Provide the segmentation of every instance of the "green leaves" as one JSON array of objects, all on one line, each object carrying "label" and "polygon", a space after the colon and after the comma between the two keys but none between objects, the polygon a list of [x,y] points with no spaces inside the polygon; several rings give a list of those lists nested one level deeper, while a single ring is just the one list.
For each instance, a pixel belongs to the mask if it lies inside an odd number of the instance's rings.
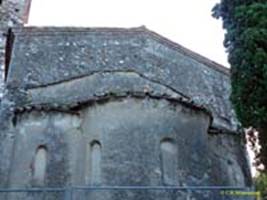
[{"label": "green leaves", "polygon": [[221,3],[216,5],[213,10],[213,16],[217,18],[222,18],[223,20],[224,27],[227,31],[224,44],[229,53],[229,61],[231,65],[232,94],[231,99],[236,109],[238,117],[242,124],[246,126],[259,126],[263,123],[267,123],[267,119],[262,119],[262,118],[267,110],[267,102],[263,102],[267,99],[266,71],[267,59],[267,0],[222,0]]},{"label": "green leaves", "polygon": [[259,175],[255,178],[255,180],[256,190],[261,192],[262,196],[266,197],[267,195],[267,174],[263,173]]},{"label": "green leaves", "polygon": [[[252,126],[261,130],[260,134],[267,134],[266,124],[267,124],[267,0],[221,0],[221,3],[216,5],[213,10],[213,16],[216,18],[222,18],[223,22],[223,26],[227,31],[225,38],[224,45],[227,49],[229,55],[228,59],[231,65],[231,72],[232,90],[231,99],[237,114],[237,116],[241,123],[246,127]],[[260,160],[266,160],[265,166],[267,166],[267,148],[261,148],[266,150],[265,154],[261,152],[260,156],[265,156]],[[260,141],[260,144],[267,147],[267,144]]]}]

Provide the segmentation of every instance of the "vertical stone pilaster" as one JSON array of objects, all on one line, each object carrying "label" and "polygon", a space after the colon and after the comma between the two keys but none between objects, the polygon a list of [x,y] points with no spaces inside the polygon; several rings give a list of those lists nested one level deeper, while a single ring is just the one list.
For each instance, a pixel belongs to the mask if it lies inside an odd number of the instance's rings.
[{"label": "vertical stone pilaster", "polygon": [[[8,176],[11,163],[10,161],[12,156],[12,151],[14,143],[14,133],[10,132],[6,134],[4,132],[5,128],[9,126],[8,122],[12,116],[12,110],[7,107],[10,105],[9,99],[7,96],[5,100],[2,100],[3,95],[4,83],[5,60],[8,29],[14,27],[18,27],[22,26],[27,22],[31,0],[0,0],[0,97],[1,101],[0,108],[1,118],[0,129],[0,158],[1,156],[0,165],[0,187],[6,187],[8,183]],[[6,197],[0,196],[0,199],[6,199]]]},{"label": "vertical stone pilaster", "polygon": [[4,72],[4,68],[5,60],[4,62],[5,53],[6,37],[8,28],[23,26],[27,22],[30,8],[31,0],[4,0],[0,1],[0,97],[1,99],[3,90]]}]

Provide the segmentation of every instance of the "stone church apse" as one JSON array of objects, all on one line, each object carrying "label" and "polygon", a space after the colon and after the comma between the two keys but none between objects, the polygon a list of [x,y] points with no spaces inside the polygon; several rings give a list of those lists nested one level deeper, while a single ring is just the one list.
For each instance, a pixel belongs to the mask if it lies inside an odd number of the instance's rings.
[{"label": "stone church apse", "polygon": [[[9,46],[7,55],[5,91],[0,110],[1,150],[0,170],[1,188],[55,188],[80,187],[72,193],[72,199],[101,199],[105,200],[140,199],[146,200],[163,199],[189,200],[224,199],[218,192],[204,191],[168,190],[172,187],[201,187],[205,186],[250,187],[252,183],[244,142],[244,134],[236,118],[229,100],[230,89],[229,70],[143,27],[130,29],[110,28],[46,28],[27,27],[11,29],[8,36]],[[4,199],[67,199],[63,193],[37,193],[31,194],[30,193],[2,194]],[[103,190],[99,191],[82,189],[87,187],[98,188],[107,186],[128,187],[170,187],[166,190]]]}]

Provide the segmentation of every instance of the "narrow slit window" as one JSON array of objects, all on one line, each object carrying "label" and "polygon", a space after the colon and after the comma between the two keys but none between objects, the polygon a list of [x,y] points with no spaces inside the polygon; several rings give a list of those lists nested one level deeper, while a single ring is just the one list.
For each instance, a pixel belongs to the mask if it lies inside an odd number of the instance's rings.
[{"label": "narrow slit window", "polygon": [[47,165],[47,148],[44,146],[39,146],[37,149],[34,160],[33,165],[33,181],[35,186],[43,186],[45,182],[46,171]]},{"label": "narrow slit window", "polygon": [[169,139],[166,139],[162,141],[160,145],[161,153],[161,162],[162,174],[162,178],[163,184],[170,185],[175,185],[177,181],[176,182],[177,173],[177,169],[176,171],[177,165],[177,149],[176,144],[173,140]]},{"label": "narrow slit window", "polygon": [[91,184],[94,185],[99,185],[101,182],[101,146],[100,142],[96,141],[95,141],[91,143],[91,176]]}]

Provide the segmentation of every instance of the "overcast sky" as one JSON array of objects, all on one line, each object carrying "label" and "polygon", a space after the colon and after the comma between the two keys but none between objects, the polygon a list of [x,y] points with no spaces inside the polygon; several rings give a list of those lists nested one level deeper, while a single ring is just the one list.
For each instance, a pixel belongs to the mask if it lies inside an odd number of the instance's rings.
[{"label": "overcast sky", "polygon": [[222,22],[211,17],[211,9],[218,0],[74,0],[32,0],[31,13],[30,11],[29,25],[36,25],[41,26],[45,25],[62,26],[75,26],[98,27],[136,27],[144,25],[148,28],[192,50],[221,64],[228,66],[225,50],[222,44],[224,36],[224,32],[222,29]]}]

